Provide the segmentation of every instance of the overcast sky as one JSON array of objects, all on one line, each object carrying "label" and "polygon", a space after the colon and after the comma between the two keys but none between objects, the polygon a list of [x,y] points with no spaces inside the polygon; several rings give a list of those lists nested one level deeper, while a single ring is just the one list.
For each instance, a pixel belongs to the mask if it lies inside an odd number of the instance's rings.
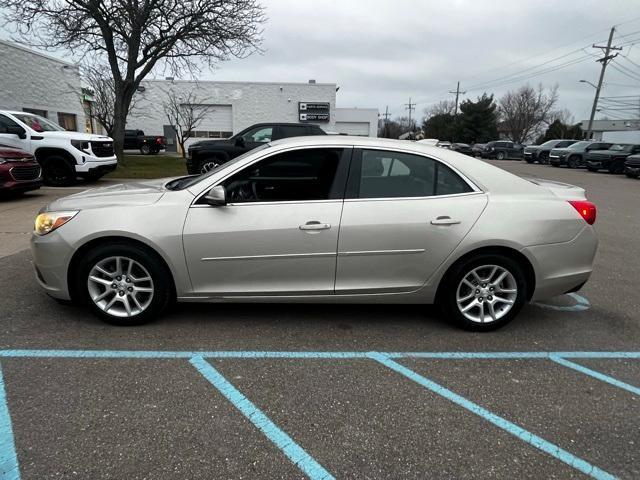
[{"label": "overcast sky", "polygon": [[[600,66],[590,55],[600,52],[590,47],[593,42],[605,43],[611,26],[619,24],[614,44],[627,44],[613,64],[624,72],[608,67],[603,96],[640,95],[640,10],[638,0],[451,0],[444,1],[334,0],[313,1],[293,0],[263,0],[268,20],[264,27],[264,53],[222,63],[217,70],[200,72],[201,79],[253,81],[302,81],[335,82],[341,87],[337,97],[339,106],[378,107],[382,113],[387,105],[394,115],[406,114],[403,105],[411,98],[419,103],[414,114],[422,118],[424,109],[431,103],[450,98],[458,80],[467,94],[461,98],[474,98],[485,90],[498,96],[507,90],[526,83],[559,84],[560,107],[570,109],[577,121],[588,117],[594,92],[592,86],[578,82],[581,78],[597,83]],[[531,75],[545,69],[547,73],[536,76]],[[574,64],[558,69],[569,62]]]}]

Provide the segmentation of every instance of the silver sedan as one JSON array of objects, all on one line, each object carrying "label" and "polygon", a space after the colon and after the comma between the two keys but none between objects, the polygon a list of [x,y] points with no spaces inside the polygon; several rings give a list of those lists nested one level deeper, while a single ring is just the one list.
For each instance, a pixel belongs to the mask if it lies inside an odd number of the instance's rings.
[{"label": "silver sedan", "polygon": [[589,279],[598,242],[593,226],[597,208],[585,199],[585,191],[571,185],[518,177],[484,162],[455,152],[412,142],[337,136],[286,139],[257,148],[203,175],[97,188],[63,198],[45,207],[37,218],[31,245],[38,282],[51,297],[85,304],[107,322],[122,325],[140,324],[156,318],[172,301],[191,302],[323,302],[439,304],[447,317],[468,329],[489,330],[502,326],[514,318],[525,302],[578,290]]}]

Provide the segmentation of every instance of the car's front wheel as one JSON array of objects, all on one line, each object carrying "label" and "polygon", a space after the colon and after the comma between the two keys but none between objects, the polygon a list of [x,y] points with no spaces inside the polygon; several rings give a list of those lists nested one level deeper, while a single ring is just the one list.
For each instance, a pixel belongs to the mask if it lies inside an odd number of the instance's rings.
[{"label": "car's front wheel", "polygon": [[505,155],[504,152],[497,152],[496,157],[497,160],[503,160],[505,159]]},{"label": "car's front wheel", "polygon": [[155,319],[167,306],[172,298],[172,285],[169,273],[159,258],[145,249],[125,243],[116,243],[98,247],[87,254],[81,261],[76,279],[76,290],[84,302],[88,304],[94,313],[103,320],[109,323],[122,326],[139,325]]},{"label": "car's front wheel", "polygon": [[579,157],[575,155],[571,156],[570,156],[567,162],[568,167],[572,169],[574,169],[578,168],[579,164]]},{"label": "car's front wheel", "polygon": [[448,274],[442,289],[439,301],[447,317],[452,319],[464,329],[475,331],[487,331],[499,328],[511,321],[518,313],[525,303],[527,287],[525,276],[521,267],[517,262],[508,257],[495,254],[481,254],[458,265]]},{"label": "car's front wheel", "polygon": [[149,145],[147,144],[143,144],[140,148],[140,150],[141,154],[145,155],[149,155],[151,153],[151,149]]},{"label": "car's front wheel", "polygon": [[548,164],[549,162],[549,158],[547,153],[545,152],[541,152],[538,158],[539,163],[542,164]]}]

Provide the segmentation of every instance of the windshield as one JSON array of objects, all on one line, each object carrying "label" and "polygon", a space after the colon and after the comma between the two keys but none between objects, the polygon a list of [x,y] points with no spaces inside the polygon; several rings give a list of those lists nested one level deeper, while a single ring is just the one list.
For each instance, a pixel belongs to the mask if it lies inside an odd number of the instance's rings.
[{"label": "windshield", "polygon": [[64,131],[63,128],[51,122],[43,117],[32,114],[25,113],[21,114],[13,114],[16,118],[25,124],[33,130],[37,132],[54,131]]},{"label": "windshield", "polygon": [[615,144],[610,147],[610,150],[619,151],[624,151],[626,152],[631,151],[632,145],[620,144]]},{"label": "windshield", "polygon": [[172,180],[166,184],[166,188],[170,190],[182,190],[190,187],[218,172],[222,169],[234,164],[257,152],[271,147],[272,144],[266,143],[239,156],[230,161],[218,166],[204,174],[184,177]]},{"label": "windshield", "polygon": [[568,149],[575,150],[583,150],[591,144],[591,142],[585,141],[579,141],[569,146]]}]

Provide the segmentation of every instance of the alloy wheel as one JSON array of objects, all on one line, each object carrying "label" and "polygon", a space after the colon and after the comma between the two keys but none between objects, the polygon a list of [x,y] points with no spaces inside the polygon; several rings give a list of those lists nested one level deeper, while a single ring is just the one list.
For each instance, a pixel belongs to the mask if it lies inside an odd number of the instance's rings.
[{"label": "alloy wheel", "polygon": [[154,285],[151,276],[146,268],[138,262],[128,257],[117,256],[103,259],[96,263],[90,271],[87,281],[89,296],[96,306],[109,315],[120,317],[134,317],[147,309],[153,300],[154,292]]},{"label": "alloy wheel", "polygon": [[458,309],[468,320],[478,323],[487,323],[494,322],[505,316],[512,309],[518,294],[518,288],[514,275],[504,267],[496,265],[484,265],[475,268],[463,276],[457,288],[456,299]]}]

